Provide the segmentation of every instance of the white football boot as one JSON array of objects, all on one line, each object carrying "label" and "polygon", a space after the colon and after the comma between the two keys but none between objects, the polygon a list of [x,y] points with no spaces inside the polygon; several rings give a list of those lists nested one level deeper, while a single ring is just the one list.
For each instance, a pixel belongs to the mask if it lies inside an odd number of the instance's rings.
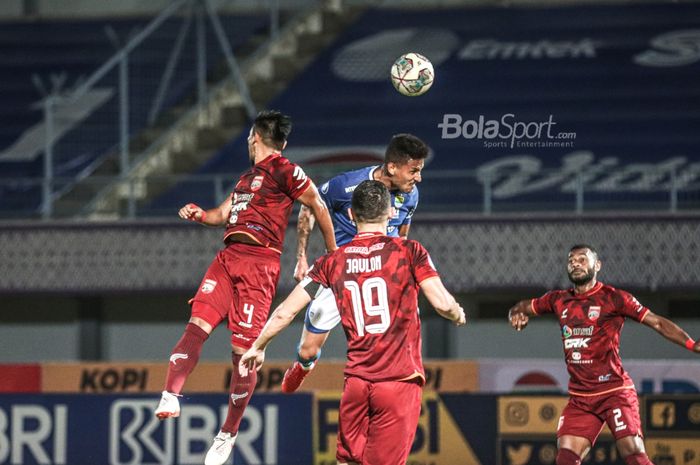
[{"label": "white football boot", "polygon": [[167,391],[163,391],[161,399],[158,406],[155,410],[155,416],[162,420],[167,418],[174,417],[178,417],[180,414],[180,406],[178,396]]},{"label": "white football boot", "polygon": [[205,457],[205,465],[223,465],[229,457],[232,451],[237,436],[227,432],[219,431]]}]

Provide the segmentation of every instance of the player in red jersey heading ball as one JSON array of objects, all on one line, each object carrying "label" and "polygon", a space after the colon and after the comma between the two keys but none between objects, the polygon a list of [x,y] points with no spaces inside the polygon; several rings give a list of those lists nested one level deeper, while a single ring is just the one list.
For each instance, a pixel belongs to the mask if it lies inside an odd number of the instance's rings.
[{"label": "player in red jersey heading ball", "polygon": [[289,117],[275,111],[263,111],[256,117],[248,137],[249,156],[252,167],[241,175],[230,196],[217,208],[205,210],[193,204],[186,205],[179,212],[180,217],[211,226],[226,226],[224,240],[226,247],[218,253],[206,272],[192,303],[191,317],[182,337],[171,353],[163,396],[154,414],[159,418],[177,417],[180,412],[178,397],[186,380],[198,361],[202,346],[213,329],[222,321],[226,321],[231,332],[233,370],[230,383],[229,411],[226,420],[205,458],[205,465],[219,465],[224,463],[231,453],[242,416],[256,386],[256,372],[241,376],[237,368],[240,357],[251,345],[266,322],[278,280],[284,236],[294,201],[297,200],[311,209],[319,222],[327,250],[336,250],[333,227],[329,214],[314,184],[300,168],[281,155],[292,127]]},{"label": "player in red jersey heading ball", "polygon": [[416,430],[420,411],[421,393],[425,378],[421,354],[420,320],[417,303],[420,288],[440,315],[460,326],[466,323],[464,311],[444,287],[425,249],[416,241],[386,236],[387,226],[391,213],[389,190],[380,182],[366,179],[357,186],[352,196],[351,213],[357,225],[357,236],[337,250],[318,259],[305,277],[274,312],[258,338],[241,360],[242,372],[262,366],[266,345],[294,319],[295,315],[308,304],[322,287],[330,288],[335,296],[340,317],[348,342],[345,383],[340,405],[338,441],[336,458],[339,464],[358,463],[365,465],[402,465],[406,462]]},{"label": "player in red jersey heading ball", "polygon": [[557,432],[558,444],[557,465],[579,465],[595,442],[605,422],[615,438],[617,449],[627,465],[652,465],[645,451],[642,434],[637,395],[633,382],[622,366],[619,354],[619,337],[625,318],[630,318],[652,328],[667,339],[696,353],[700,353],[700,341],[696,342],[673,322],[655,314],[641,304],[630,294],[597,281],[597,274],[602,266],[596,251],[591,245],[582,244],[573,246],[569,252],[567,269],[569,279],[574,285],[573,289],[551,291],[539,298],[521,301],[509,310],[510,324],[519,332],[527,325],[529,317],[553,312],[559,320],[569,378],[569,400],[560,418]]}]

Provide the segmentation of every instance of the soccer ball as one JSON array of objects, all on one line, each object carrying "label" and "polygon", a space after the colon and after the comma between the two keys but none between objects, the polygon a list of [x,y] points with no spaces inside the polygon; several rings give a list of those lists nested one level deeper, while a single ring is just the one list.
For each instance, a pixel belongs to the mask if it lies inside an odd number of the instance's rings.
[{"label": "soccer ball", "polygon": [[400,56],[394,63],[391,68],[391,81],[397,91],[406,96],[420,96],[429,90],[433,83],[434,79],[434,70],[431,62],[425,57],[417,53],[410,52]]}]

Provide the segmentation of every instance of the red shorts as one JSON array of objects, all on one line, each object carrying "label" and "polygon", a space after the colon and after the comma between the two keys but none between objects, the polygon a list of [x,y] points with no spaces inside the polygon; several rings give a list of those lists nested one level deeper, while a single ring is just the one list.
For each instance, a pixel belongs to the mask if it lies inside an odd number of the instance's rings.
[{"label": "red shorts", "polygon": [[232,332],[232,345],[248,350],[258,336],[268,317],[271,304],[276,288],[280,272],[280,256],[278,252],[265,247],[239,243],[232,243],[218,253],[209,267],[192,302],[192,316],[202,318],[214,328],[226,318],[228,322],[228,327]]},{"label": "red shorts", "polygon": [[568,402],[561,415],[557,432],[558,438],[564,435],[572,435],[586,438],[594,444],[603,427],[603,423],[606,423],[616,440],[631,435],[637,435],[642,436],[642,432],[637,394],[635,389],[629,388],[592,396],[585,396],[571,395]]},{"label": "red shorts", "polygon": [[354,462],[366,465],[404,465],[410,452],[416,431],[420,413],[422,388],[418,380],[405,381],[371,382],[355,377],[346,377],[340,405],[338,438],[336,459],[340,462]]}]

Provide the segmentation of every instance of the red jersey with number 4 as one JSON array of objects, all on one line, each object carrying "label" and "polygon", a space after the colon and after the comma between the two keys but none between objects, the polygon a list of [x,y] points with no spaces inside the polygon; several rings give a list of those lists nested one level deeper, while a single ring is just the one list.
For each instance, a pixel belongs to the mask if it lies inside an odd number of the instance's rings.
[{"label": "red jersey with number 4", "polygon": [[242,233],[251,237],[264,246],[282,251],[285,233],[294,201],[306,191],[311,182],[302,169],[281,155],[272,154],[242,174],[231,195],[232,207],[226,228],[224,240],[234,233]]},{"label": "red jersey with number 4", "polygon": [[424,381],[425,377],[421,355],[421,330],[417,300],[420,282],[438,275],[424,247],[415,241],[389,237],[382,234],[361,233],[334,252],[319,258],[309,272],[310,279],[333,290],[348,344],[345,374],[374,382],[402,380],[420,376]]},{"label": "red jersey with number 4", "polygon": [[586,395],[599,394],[623,388],[634,387],[633,382],[622,366],[619,351],[620,334],[626,317],[642,322],[649,309],[643,306],[629,293],[598,282],[591,290],[583,294],[576,294],[573,289],[552,291],[539,298],[533,299],[531,305],[536,314],[553,313],[558,317],[561,329],[565,360],[570,378],[569,385],[569,393],[575,395]]}]

